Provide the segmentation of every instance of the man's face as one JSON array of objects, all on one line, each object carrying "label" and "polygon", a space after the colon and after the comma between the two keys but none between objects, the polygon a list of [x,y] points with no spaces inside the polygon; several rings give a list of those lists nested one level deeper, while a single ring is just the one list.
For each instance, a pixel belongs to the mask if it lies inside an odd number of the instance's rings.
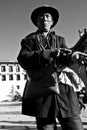
[{"label": "man's face", "polygon": [[52,17],[50,13],[42,13],[38,16],[37,20],[37,24],[39,31],[49,31],[53,23],[53,21]]}]

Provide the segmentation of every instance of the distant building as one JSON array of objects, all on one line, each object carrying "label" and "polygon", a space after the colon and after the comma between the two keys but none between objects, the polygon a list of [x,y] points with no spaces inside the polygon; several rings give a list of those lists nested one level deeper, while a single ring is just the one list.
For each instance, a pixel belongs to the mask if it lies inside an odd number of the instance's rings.
[{"label": "distant building", "polygon": [[18,63],[17,62],[9,61],[0,61],[0,101],[7,100],[11,100],[15,95],[16,94],[18,93],[19,94],[22,96],[25,84],[27,78],[26,71],[22,69]]}]

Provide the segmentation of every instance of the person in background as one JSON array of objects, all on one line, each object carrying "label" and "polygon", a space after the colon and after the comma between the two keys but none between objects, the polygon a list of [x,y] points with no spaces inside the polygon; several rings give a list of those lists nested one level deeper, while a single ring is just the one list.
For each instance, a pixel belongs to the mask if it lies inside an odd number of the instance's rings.
[{"label": "person in background", "polygon": [[[77,94],[74,90],[76,86],[73,87],[63,81],[63,79],[62,75],[64,71],[68,73],[70,72],[75,74],[72,69],[67,68],[69,61],[69,64],[73,62],[71,53],[69,56],[62,55],[60,51],[60,48],[67,48],[67,46],[65,42],[65,38],[61,36],[56,35],[55,31],[50,30],[57,24],[57,23],[59,19],[59,11],[55,8],[47,5],[45,6],[46,5],[39,7],[34,10],[31,15],[31,19],[33,23],[37,28],[36,32],[32,32],[32,33],[27,35],[26,37],[22,39],[21,44],[21,48],[17,58],[18,62],[22,68],[26,70],[28,77],[25,87],[23,96],[22,101],[22,114],[33,116],[36,118],[37,129],[40,130],[56,130],[57,128],[57,124],[56,119],[58,118],[59,121],[63,130],[83,130],[83,128],[81,120],[79,114],[80,112],[79,103],[78,99]],[[77,78],[79,77],[76,74]],[[62,72],[60,71],[63,70]]]}]

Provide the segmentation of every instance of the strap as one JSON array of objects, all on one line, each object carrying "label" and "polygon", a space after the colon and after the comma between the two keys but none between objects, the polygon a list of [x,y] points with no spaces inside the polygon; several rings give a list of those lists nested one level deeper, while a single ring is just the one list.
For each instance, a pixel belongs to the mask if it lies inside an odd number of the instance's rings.
[{"label": "strap", "polygon": [[56,46],[59,50],[60,46],[60,37],[56,35],[55,34],[56,38]]},{"label": "strap", "polygon": [[[51,39],[52,37],[51,41],[52,39],[51,44],[51,49],[59,49],[60,47],[60,36],[55,35],[55,33],[52,33]],[[39,35],[36,35],[36,39],[39,47],[40,48],[43,50],[45,50],[45,48],[41,43]]]}]

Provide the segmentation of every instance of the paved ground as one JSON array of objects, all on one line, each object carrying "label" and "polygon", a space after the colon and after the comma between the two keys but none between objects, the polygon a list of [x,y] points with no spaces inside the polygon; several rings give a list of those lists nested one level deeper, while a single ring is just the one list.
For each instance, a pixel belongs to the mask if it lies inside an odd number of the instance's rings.
[{"label": "paved ground", "polygon": [[[36,118],[27,116],[21,114],[21,102],[13,102],[15,103],[11,102],[13,103],[0,103],[0,130],[36,130],[36,126],[35,119]],[[87,130],[87,108],[86,109],[85,111],[82,111],[81,116],[81,120],[82,118],[83,125],[85,129],[86,130]],[[58,130],[61,130],[59,123],[58,124]],[[85,106],[87,107],[87,105]]]}]

